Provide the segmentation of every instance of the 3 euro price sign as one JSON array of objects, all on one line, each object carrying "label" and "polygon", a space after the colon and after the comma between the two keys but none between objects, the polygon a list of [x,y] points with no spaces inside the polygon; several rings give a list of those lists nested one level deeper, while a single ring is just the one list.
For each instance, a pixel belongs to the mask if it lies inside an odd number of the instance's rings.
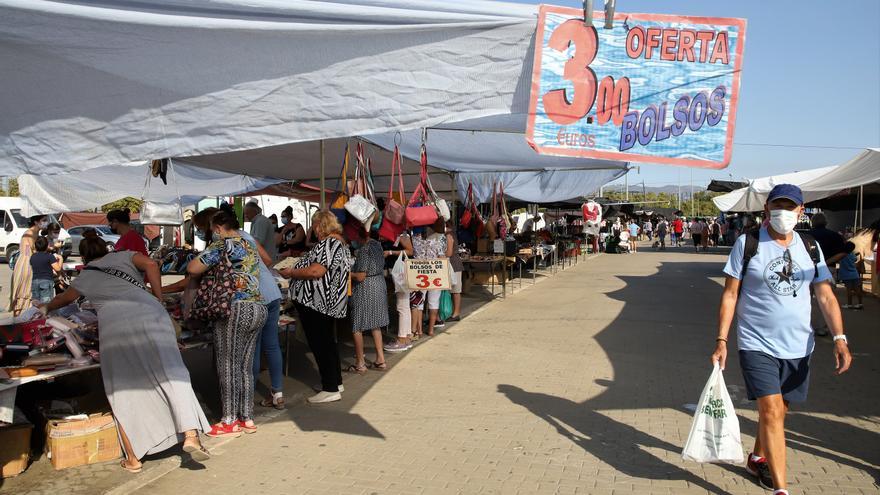
[{"label": "3 euro price sign", "polygon": [[414,291],[425,290],[446,290],[450,289],[449,267],[447,259],[408,259],[406,262],[407,284],[409,289]]},{"label": "3 euro price sign", "polygon": [[613,29],[604,29],[604,20],[598,11],[593,25],[584,25],[583,10],[542,5],[538,25],[527,134],[528,144],[543,154],[716,168],[726,167],[730,160],[739,90],[746,22],[742,19],[694,17],[645,14],[616,14]]}]

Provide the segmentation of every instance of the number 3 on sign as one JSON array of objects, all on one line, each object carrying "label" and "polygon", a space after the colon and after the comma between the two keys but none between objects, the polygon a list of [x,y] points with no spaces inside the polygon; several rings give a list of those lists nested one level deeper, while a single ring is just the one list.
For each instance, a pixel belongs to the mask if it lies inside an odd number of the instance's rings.
[{"label": "number 3 on sign", "polygon": [[428,288],[431,285],[427,275],[417,275],[417,277],[416,277],[418,281],[417,286],[417,288],[422,289]]},{"label": "number 3 on sign", "polygon": [[578,19],[570,19],[558,26],[550,36],[548,47],[563,53],[573,44],[575,53],[564,65],[563,77],[572,83],[574,96],[570,100],[566,89],[557,89],[547,92],[542,99],[547,116],[556,123],[566,125],[576,122],[589,113],[595,101],[597,90],[597,82],[596,73],[588,66],[595,59],[598,49],[598,36],[594,26],[585,26],[583,21]]}]

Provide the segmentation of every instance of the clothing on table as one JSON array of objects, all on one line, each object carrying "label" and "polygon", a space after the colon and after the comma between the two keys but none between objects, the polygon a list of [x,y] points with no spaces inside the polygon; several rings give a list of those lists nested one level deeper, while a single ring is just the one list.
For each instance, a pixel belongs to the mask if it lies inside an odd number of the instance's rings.
[{"label": "clothing on table", "polygon": [[739,350],[759,351],[780,359],[797,359],[810,355],[814,348],[814,335],[810,324],[811,314],[811,296],[808,288],[810,284],[831,280],[831,276],[819,247],[818,277],[816,277],[813,262],[800,236],[795,233],[786,249],[770,237],[766,228],[762,227],[759,232],[759,243],[757,252],[750,261],[746,275],[742,277],[742,264],[747,234],[739,237],[735,242],[724,270],[725,275],[741,280],[741,291],[736,309]]},{"label": "clothing on table", "polygon": [[253,302],[236,301],[232,303],[229,319],[215,322],[213,332],[218,380],[220,385],[222,412],[221,422],[231,424],[237,420],[253,420],[253,405],[254,388],[253,365],[254,350],[259,333],[267,318],[268,311],[265,305]]},{"label": "clothing on table", "polygon": [[39,280],[54,280],[54,270],[52,266],[58,261],[55,255],[45,252],[36,252],[31,257],[30,262],[32,270],[32,278],[34,281]]},{"label": "clothing on table", "polygon": [[115,251],[130,251],[139,253],[145,256],[149,256],[147,249],[146,244],[140,234],[135,229],[131,229],[119,238],[115,245]]},{"label": "clothing on table", "polygon": [[326,314],[317,311],[298,302],[296,306],[308,344],[316,361],[321,379],[322,390],[328,392],[338,392],[338,386],[342,384],[341,362],[337,346],[334,340],[334,334],[333,330],[336,319]]},{"label": "clothing on table", "polygon": [[333,318],[342,318],[347,317],[349,277],[353,262],[350,252],[343,242],[333,237],[327,237],[318,243],[295,264],[294,268],[299,269],[305,268],[314,263],[322,265],[326,270],[325,274],[317,280],[294,280],[291,286],[291,296],[293,300],[302,305]]},{"label": "clothing on table", "polygon": [[12,289],[10,293],[10,300],[8,310],[17,314],[31,307],[32,307],[32,268],[30,260],[34,252],[33,241],[33,237],[26,232],[23,236],[19,246],[19,254],[12,275]]},{"label": "clothing on table", "polygon": [[230,237],[214,241],[196,258],[207,267],[213,267],[220,263],[223,258],[222,253],[225,251],[233,267],[236,290],[233,296],[233,301],[250,302],[263,302],[259,287],[260,261],[259,257],[250,244],[241,237]]},{"label": "clothing on table", "polygon": [[274,259],[277,255],[277,248],[275,242],[275,228],[270,220],[262,214],[258,214],[251,220],[250,233],[256,241],[260,243],[271,258]]},{"label": "clothing on table", "polygon": [[352,272],[366,273],[366,278],[361,282],[353,282],[352,296],[350,300],[352,332],[366,331],[389,326],[389,320],[387,294],[387,288],[384,276],[384,258],[381,244],[377,240],[371,239],[358,249]]},{"label": "clothing on table", "polygon": [[[164,306],[152,294],[121,278],[96,270],[85,270],[71,282],[73,287],[95,306],[101,331],[101,371],[104,388],[114,416],[126,433],[137,458],[166,450],[183,440],[183,433],[189,430],[207,431],[210,426],[192,389],[189,374],[178,349],[174,326]],[[144,280],[132,261],[133,251],[110,253],[90,263],[91,267],[117,269],[138,280]]]},{"label": "clothing on table", "polygon": [[855,253],[850,253],[840,260],[838,267],[838,279],[842,281],[853,280],[859,280],[861,276],[858,271],[856,265],[857,261],[857,257]]}]

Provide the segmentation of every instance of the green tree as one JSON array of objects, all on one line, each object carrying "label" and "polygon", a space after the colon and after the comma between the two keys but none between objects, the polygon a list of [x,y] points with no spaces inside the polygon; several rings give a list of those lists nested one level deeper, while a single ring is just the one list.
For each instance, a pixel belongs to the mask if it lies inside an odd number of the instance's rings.
[{"label": "green tree", "polygon": [[8,180],[6,189],[0,188],[0,196],[17,197],[20,195],[19,191],[19,187],[17,179],[13,178]]},{"label": "green tree", "polygon": [[709,217],[714,217],[719,214],[719,210],[712,201],[712,198],[723,193],[719,193],[706,191],[695,191],[693,199],[683,200],[681,209],[686,216]]},{"label": "green tree", "polygon": [[101,212],[108,212],[114,209],[120,209],[129,208],[132,213],[138,213],[142,207],[144,201],[131,197],[127,197],[101,206]]}]

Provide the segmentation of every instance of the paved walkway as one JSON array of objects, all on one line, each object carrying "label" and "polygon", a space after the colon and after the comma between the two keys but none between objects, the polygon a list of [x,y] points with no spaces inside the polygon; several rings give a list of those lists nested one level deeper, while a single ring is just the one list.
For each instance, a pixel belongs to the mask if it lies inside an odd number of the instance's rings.
[{"label": "paved walkway", "polygon": [[[581,263],[501,301],[495,302],[393,362],[391,371],[347,379],[343,402],[317,407],[299,401],[264,424],[257,434],[236,439],[214,448],[215,457],[203,465],[187,465],[141,487],[139,494],[205,493],[390,494],[514,493],[665,494],[707,493],[764,494],[740,467],[683,463],[679,455],[689,430],[692,412],[684,405],[695,402],[710,371],[708,357],[713,345],[722,256],[669,251],[662,254],[650,251],[632,255],[605,255]],[[818,343],[810,401],[788,418],[789,466],[792,493],[852,494],[877,493],[880,474],[880,398],[878,394],[880,343],[876,324],[880,303],[869,297],[865,311],[844,314],[856,359],[851,373],[833,378],[830,339]],[[738,411],[746,447],[751,447],[756,429],[756,411],[746,400],[736,359],[730,360],[726,376]]]}]

